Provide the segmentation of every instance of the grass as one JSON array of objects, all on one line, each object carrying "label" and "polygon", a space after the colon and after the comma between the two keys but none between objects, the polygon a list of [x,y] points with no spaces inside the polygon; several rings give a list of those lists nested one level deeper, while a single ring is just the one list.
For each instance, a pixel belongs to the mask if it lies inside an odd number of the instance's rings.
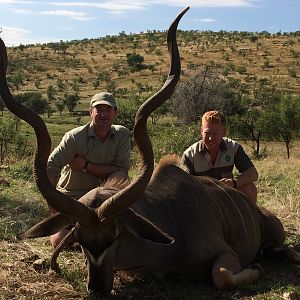
[{"label": "grass", "polygon": [[300,234],[300,190],[299,186],[300,170],[300,159],[299,142],[294,144],[292,151],[293,153],[290,159],[287,160],[283,145],[278,143],[269,143],[268,148],[271,156],[256,162],[256,163],[260,176],[258,183],[258,202],[272,210],[281,218],[287,229],[299,234]]},{"label": "grass", "polygon": [[[0,228],[0,238],[8,240],[13,239],[17,233],[26,229],[29,225],[33,225],[42,217],[46,215],[46,206],[34,183],[32,180],[32,176],[28,173],[24,172],[26,168],[28,172],[28,166],[16,168],[18,167],[14,166],[7,169],[4,176],[0,172],[0,176],[5,178],[9,182],[9,186],[7,187],[0,186]],[[20,179],[21,173],[22,175],[22,179]]]},{"label": "grass", "polygon": [[[48,238],[41,238],[33,240],[19,241],[15,239],[15,235],[44,218],[48,214],[45,202],[36,190],[35,186],[28,171],[28,162],[20,162],[9,168],[1,170],[0,177],[5,179],[10,183],[10,187],[0,186],[0,299],[89,299],[85,288],[86,272],[83,254],[79,251],[63,251],[59,258],[59,263],[62,270],[60,274],[49,273],[47,267],[52,251]],[[200,284],[169,279],[160,280],[152,277],[129,277],[123,272],[116,273],[114,282],[115,296],[109,296],[103,299],[216,299],[271,300],[300,296],[300,267],[274,258],[269,258],[262,261],[265,272],[263,277],[256,283],[235,290],[230,292],[216,291],[210,282]],[[294,145],[290,160],[286,159],[283,145],[278,143],[269,143],[265,145],[269,156],[254,162],[261,176],[258,182],[258,202],[275,212],[282,221],[287,232],[287,243],[300,250],[300,222],[299,218],[300,192],[299,178],[300,172],[299,142]],[[35,270],[33,264],[36,259],[41,259],[45,261],[45,269]],[[250,151],[250,145],[245,144],[246,152]]]}]

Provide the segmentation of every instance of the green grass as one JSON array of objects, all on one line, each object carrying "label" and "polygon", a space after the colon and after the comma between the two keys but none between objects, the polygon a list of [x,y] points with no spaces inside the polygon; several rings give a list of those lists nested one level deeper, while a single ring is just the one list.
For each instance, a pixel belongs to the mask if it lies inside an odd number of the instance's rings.
[{"label": "green grass", "polygon": [[9,187],[0,187],[1,194],[0,195],[0,239],[13,240],[17,234],[38,222],[47,214],[46,204],[39,193],[38,193],[34,183],[31,181],[16,179],[12,176],[7,175],[6,180],[11,183]]}]

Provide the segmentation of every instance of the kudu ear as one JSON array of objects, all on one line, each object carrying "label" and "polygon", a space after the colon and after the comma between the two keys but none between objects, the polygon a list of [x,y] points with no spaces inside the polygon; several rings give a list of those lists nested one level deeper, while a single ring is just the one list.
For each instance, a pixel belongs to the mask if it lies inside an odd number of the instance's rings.
[{"label": "kudu ear", "polygon": [[154,243],[165,244],[170,244],[174,242],[174,238],[163,232],[157,227],[145,218],[138,214],[133,211],[132,209],[128,208],[122,213],[121,218],[125,226],[131,233],[137,237]]},{"label": "kudu ear", "polygon": [[25,232],[17,236],[18,239],[32,238],[49,236],[59,231],[64,227],[70,224],[72,224],[72,220],[71,220],[67,217],[66,216],[59,213],[52,215],[34,226]]}]

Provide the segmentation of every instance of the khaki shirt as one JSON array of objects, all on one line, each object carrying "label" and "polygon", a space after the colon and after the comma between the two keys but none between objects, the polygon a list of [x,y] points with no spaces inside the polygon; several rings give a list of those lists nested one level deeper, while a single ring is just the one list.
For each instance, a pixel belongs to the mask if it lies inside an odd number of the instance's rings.
[{"label": "khaki shirt", "polygon": [[253,166],[253,164],[248,156],[244,151],[242,146],[233,140],[227,138],[223,138],[217,158],[214,165],[212,163],[208,152],[204,144],[201,140],[195,143],[185,150],[182,156],[182,162],[186,167],[188,169],[188,173],[199,176],[202,175],[212,177],[217,179],[228,178],[233,178],[233,171],[234,165],[241,174],[248,169]]},{"label": "khaki shirt", "polygon": [[130,138],[130,133],[128,129],[120,125],[112,125],[110,134],[105,141],[99,140],[95,135],[90,123],[83,126],[78,127],[66,133],[58,146],[53,151],[49,157],[47,170],[49,175],[59,178],[57,186],[57,189],[66,194],[72,197],[78,198],[90,190],[100,185],[102,180],[90,174],[79,171],[73,171],[68,164],[76,155],[80,155],[86,158],[87,161],[97,164],[114,165],[124,169],[126,171],[128,171],[130,164],[130,153],[131,149]]}]

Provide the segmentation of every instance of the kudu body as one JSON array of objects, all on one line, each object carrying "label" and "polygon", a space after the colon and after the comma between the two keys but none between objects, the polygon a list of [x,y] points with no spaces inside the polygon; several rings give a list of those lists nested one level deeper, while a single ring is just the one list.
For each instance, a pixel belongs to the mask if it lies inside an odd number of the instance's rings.
[{"label": "kudu body", "polygon": [[[177,25],[188,8],[181,12],[169,28],[167,41],[171,59],[170,73],[162,89],[143,104],[137,113],[135,122],[134,137],[140,152],[141,160],[141,173],[134,182],[119,191],[96,188],[77,201],[59,193],[50,183],[47,177],[46,165],[51,145],[49,136],[44,123],[40,118],[14,101],[7,86],[5,77],[7,62],[5,47],[2,41],[0,49],[1,59],[0,89],[1,95],[9,110],[33,126],[37,137],[37,148],[34,160],[34,174],[39,189],[49,204],[60,212],[51,216],[27,231],[19,238],[30,238],[51,235],[67,225],[75,224],[70,233],[54,253],[54,262],[65,241],[76,241],[81,245],[86,257],[88,272],[88,290],[109,293],[113,286],[113,270],[127,270],[131,272],[150,273],[161,276],[174,272],[185,275],[194,274],[198,277],[211,275],[216,287],[222,289],[229,289],[241,284],[252,282],[258,278],[260,273],[258,269],[244,268],[252,263],[259,251],[282,246],[285,238],[283,227],[278,219],[271,213],[250,203],[241,193],[215,180],[208,178],[191,176],[178,166],[178,158],[169,156],[164,159],[153,172],[154,161],[151,143],[147,131],[147,117],[159,106],[170,97],[179,79],[180,71],[180,60],[176,39]],[[282,253],[296,262],[300,262],[299,254],[292,250],[283,248]]]}]

